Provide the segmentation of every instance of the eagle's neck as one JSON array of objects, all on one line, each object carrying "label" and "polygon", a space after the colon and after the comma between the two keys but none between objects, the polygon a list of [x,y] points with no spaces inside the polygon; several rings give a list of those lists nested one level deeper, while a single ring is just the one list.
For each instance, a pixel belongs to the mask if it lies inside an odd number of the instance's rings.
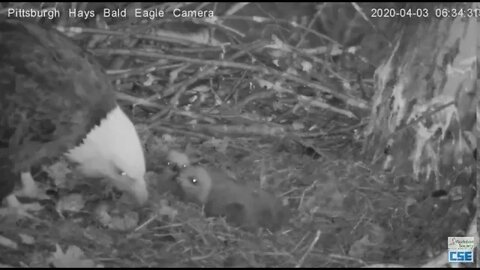
[{"label": "eagle's neck", "polygon": [[[145,171],[145,163],[141,145],[137,134],[135,128],[132,123],[119,106],[115,106],[98,125],[94,126],[91,130],[79,145],[67,152],[66,157],[72,161],[80,165],[80,169],[86,176],[93,177],[103,177],[108,176],[111,178],[125,171],[132,174],[140,174]],[[138,175],[132,175],[133,178]]]}]

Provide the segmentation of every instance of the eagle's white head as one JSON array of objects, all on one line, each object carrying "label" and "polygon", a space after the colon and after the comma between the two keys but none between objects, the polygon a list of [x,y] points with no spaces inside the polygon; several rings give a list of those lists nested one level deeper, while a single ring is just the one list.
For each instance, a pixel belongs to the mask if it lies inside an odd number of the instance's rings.
[{"label": "eagle's white head", "polygon": [[148,193],[146,183],[144,179],[146,168],[144,154],[142,146],[134,125],[118,105],[99,123],[99,125],[93,128],[80,145],[66,153],[66,157],[79,165],[79,169],[86,177],[107,177],[118,189],[128,192],[133,195],[140,204],[146,203],[148,197]]}]

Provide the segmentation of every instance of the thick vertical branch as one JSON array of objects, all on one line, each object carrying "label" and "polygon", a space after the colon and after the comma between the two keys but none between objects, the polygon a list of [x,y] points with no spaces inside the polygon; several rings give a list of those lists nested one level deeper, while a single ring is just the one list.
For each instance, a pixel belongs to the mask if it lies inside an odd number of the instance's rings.
[{"label": "thick vertical branch", "polygon": [[[478,99],[476,88],[476,80],[477,74],[476,63],[478,23],[473,19],[445,19],[432,19],[406,26],[400,34],[392,54],[376,72],[376,85],[377,91],[372,108],[370,122],[366,132],[367,138],[364,149],[375,149],[374,160],[383,160],[384,169],[394,170],[398,174],[412,174],[418,178],[435,179],[437,184],[447,172],[466,164],[473,164],[473,151],[476,141],[473,131],[476,120],[476,106]],[[388,155],[383,155],[386,147]]]}]

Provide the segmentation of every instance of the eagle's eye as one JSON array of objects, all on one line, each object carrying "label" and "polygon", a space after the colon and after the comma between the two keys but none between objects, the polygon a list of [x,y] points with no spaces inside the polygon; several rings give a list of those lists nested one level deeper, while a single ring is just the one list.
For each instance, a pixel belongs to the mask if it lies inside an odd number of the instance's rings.
[{"label": "eagle's eye", "polygon": [[123,171],[120,171],[120,175],[123,176],[127,176],[127,173]]}]

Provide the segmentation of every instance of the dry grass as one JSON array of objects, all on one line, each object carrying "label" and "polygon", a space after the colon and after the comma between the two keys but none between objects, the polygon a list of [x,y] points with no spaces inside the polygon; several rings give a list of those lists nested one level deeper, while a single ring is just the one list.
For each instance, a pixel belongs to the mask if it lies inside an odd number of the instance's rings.
[{"label": "dry grass", "polygon": [[[86,206],[60,218],[52,201],[44,202],[45,209],[37,214],[41,221],[2,219],[0,234],[15,242],[18,246],[0,245],[0,264],[15,266],[46,266],[50,265],[126,267],[360,267],[382,262],[418,266],[446,249],[446,237],[467,229],[471,219],[466,213],[455,209],[472,209],[471,178],[468,171],[452,176],[464,183],[458,186],[464,194],[461,200],[453,201],[430,197],[430,188],[407,177],[388,175],[369,166],[366,155],[362,157],[357,129],[364,127],[360,119],[369,112],[365,105],[370,95],[362,95],[351,71],[344,67],[346,59],[339,60],[332,50],[337,44],[308,24],[299,28],[285,20],[261,23],[248,16],[242,17],[247,27],[243,32],[251,34],[254,29],[264,30],[272,26],[279,26],[278,36],[253,34],[256,40],[243,42],[232,28],[239,25],[228,23],[233,15],[224,15],[220,21],[192,24],[192,20],[143,22],[139,20],[107,20],[108,30],[80,22],[66,25],[82,27],[81,34],[73,37],[99,57],[119,91],[119,99],[134,119],[146,149],[151,189],[150,205],[141,209],[131,209],[119,199],[109,206],[107,213],[131,224],[125,230],[105,226],[95,213],[100,197],[92,194],[92,189],[83,187],[76,190],[88,201]],[[221,218],[205,218],[198,206],[186,204],[164,190],[161,184],[164,180],[165,150],[172,148],[187,152],[192,159],[228,170],[240,179],[256,182],[281,197],[292,211],[292,217],[282,230],[274,234],[264,231],[249,233],[231,227]],[[320,39],[318,49],[325,49],[323,54],[309,52],[290,40],[307,39],[306,32]],[[371,92],[372,69],[365,69],[360,83]],[[216,35],[205,38],[203,28],[216,31]],[[81,251],[67,252],[69,246],[77,246]],[[349,64],[354,66],[359,60],[352,55]],[[126,213],[139,213],[137,218],[125,217]],[[349,94],[340,83],[349,83]],[[33,238],[33,242],[25,241],[25,235]]]}]

